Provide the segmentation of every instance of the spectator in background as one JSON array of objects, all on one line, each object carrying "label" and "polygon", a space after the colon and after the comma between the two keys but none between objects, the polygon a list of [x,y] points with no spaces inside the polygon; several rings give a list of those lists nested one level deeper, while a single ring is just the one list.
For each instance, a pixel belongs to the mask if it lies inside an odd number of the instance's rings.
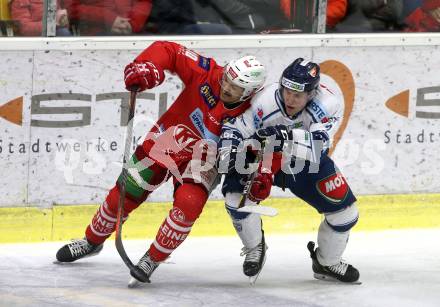
[{"label": "spectator in background", "polygon": [[215,22],[225,24],[230,27],[233,34],[253,34],[268,30],[275,30],[289,28],[290,24],[288,17],[282,12],[281,2],[270,0],[195,0],[207,13],[203,14],[198,14],[197,20],[215,20]]},{"label": "spectator in background", "polygon": [[76,35],[84,35],[88,36],[101,35],[130,35],[142,32],[146,21],[150,14],[152,6],[152,0],[97,0],[65,0],[69,2],[67,6],[72,25]]},{"label": "spectator in background", "polygon": [[348,4],[347,0],[329,0],[327,1],[326,22],[327,30],[331,30],[335,28],[336,24],[338,24],[345,16],[347,12]]},{"label": "spectator in background", "polygon": [[403,16],[406,17],[410,15],[411,13],[422,5],[422,0],[403,0]]},{"label": "spectator in background", "polygon": [[162,34],[246,34],[259,33],[264,30],[289,27],[289,23],[286,17],[282,13],[278,2],[269,0],[164,0],[154,2],[153,8],[148,23],[148,32]]},{"label": "spectator in background", "polygon": [[[231,34],[232,32],[231,28],[213,15],[206,6],[200,4],[198,0],[154,0],[153,8],[145,30],[150,33],[159,34]],[[198,18],[200,16],[200,21]]]},{"label": "spectator in background", "polygon": [[404,22],[403,7],[403,0],[348,0],[348,10],[345,18],[338,24],[336,26],[334,30],[341,33],[359,33],[379,31],[382,32],[403,30],[405,26]]},{"label": "spectator in background", "polygon": [[422,5],[411,13],[405,20],[408,27],[405,31],[412,32],[440,32],[440,0],[423,0]]},{"label": "spectator in background", "polygon": [[[43,18],[44,0],[13,0],[10,4],[11,16],[12,20],[18,21],[18,35],[25,36],[41,36],[43,28]],[[69,28],[69,20],[67,10],[63,8],[61,1],[57,1],[56,22],[56,36],[68,36],[72,35],[68,28]]]},{"label": "spectator in background", "polygon": [[369,20],[372,26],[372,31],[399,31],[404,29],[403,2],[403,0],[369,0],[367,1],[362,1],[362,10],[365,15]]}]

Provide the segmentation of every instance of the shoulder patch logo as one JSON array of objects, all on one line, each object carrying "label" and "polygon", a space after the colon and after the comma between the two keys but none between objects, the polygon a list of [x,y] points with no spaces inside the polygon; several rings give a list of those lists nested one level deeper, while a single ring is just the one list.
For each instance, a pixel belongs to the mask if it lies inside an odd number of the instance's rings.
[{"label": "shoulder patch logo", "polygon": [[200,67],[207,71],[211,70],[210,69],[210,63],[211,59],[209,58],[204,57],[199,55],[199,63],[198,63]]}]

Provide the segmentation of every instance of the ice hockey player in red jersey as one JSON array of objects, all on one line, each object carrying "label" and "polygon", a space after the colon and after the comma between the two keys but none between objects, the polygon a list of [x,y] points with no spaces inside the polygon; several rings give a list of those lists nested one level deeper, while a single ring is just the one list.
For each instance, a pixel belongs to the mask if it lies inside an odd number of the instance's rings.
[{"label": "ice hockey player in red jersey", "polygon": [[[207,167],[200,171],[191,169],[191,160],[200,159],[202,165],[208,155],[196,155],[201,143],[211,140],[217,143],[223,121],[238,116],[250,106],[250,98],[263,87],[266,75],[264,66],[253,56],[247,56],[231,61],[224,67],[218,65],[214,59],[204,57],[176,43],[163,41],[153,43],[146,49],[131,63],[126,66],[124,73],[126,89],[143,91],[160,85],[164,80],[164,70],[177,74],[184,84],[183,90],[170,107],[160,118],[147,135],[142,145],[138,146],[131,158],[128,168],[129,177],[126,183],[124,218],[128,218],[128,214],[146,200],[151,193],[163,182],[173,177],[175,185],[173,206],[160,227],[153,243],[137,265],[145,274],[144,281],[148,281],[153,272],[187,237],[194,223],[199,216],[218,177],[216,167]],[[85,237],[64,246],[56,253],[57,260],[61,262],[70,262],[100,253],[104,242],[115,230],[121,176],[99,208],[85,231]]]}]

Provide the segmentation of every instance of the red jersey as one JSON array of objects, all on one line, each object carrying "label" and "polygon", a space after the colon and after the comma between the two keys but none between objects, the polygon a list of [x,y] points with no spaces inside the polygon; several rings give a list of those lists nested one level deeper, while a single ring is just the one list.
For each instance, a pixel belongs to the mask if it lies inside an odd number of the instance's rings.
[{"label": "red jersey", "polygon": [[[220,82],[223,72],[223,67],[217,64],[214,59],[204,57],[176,43],[168,42],[155,42],[145,50],[136,58],[135,62],[150,61],[160,69],[167,70],[178,75],[184,84],[183,90],[171,106],[159,119],[157,124],[162,134],[160,138],[170,150],[175,152],[184,148],[191,152],[191,147],[198,139],[209,139],[217,142],[221,132],[222,123],[229,118],[235,117],[241,114],[250,106],[250,102],[246,101],[231,109],[226,108],[220,98]],[[150,132],[157,133],[157,127],[154,127]],[[170,144],[169,139],[173,139],[177,144]],[[177,145],[179,150],[175,150],[173,145]]]}]

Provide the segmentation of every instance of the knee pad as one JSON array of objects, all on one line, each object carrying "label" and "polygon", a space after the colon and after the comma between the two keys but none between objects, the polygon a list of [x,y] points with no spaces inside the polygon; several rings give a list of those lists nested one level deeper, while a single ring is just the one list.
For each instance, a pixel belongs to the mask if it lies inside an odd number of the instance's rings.
[{"label": "knee pad", "polygon": [[328,225],[332,229],[337,232],[347,232],[357,223],[359,215],[357,207],[354,202],[353,204],[339,211],[325,214],[325,220]]},{"label": "knee pad", "polygon": [[184,183],[176,189],[174,196],[173,211],[179,211],[182,216],[178,219],[187,224],[192,224],[198,218],[202,211],[207,200],[208,196],[205,188],[197,184],[188,183]]}]

